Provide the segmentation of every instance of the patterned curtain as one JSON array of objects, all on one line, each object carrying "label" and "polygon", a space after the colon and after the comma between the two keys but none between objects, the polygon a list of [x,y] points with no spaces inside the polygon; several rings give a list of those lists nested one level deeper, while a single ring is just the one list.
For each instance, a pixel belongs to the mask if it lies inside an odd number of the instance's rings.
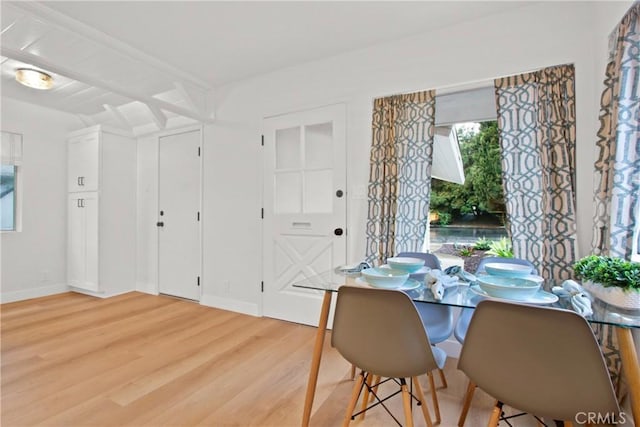
[{"label": "patterned curtain", "polygon": [[514,256],[532,261],[540,274],[547,279],[564,280],[572,277],[572,265],[576,259],[575,144],[576,135],[574,65],[562,65],[520,75],[496,79],[495,88],[501,149],[503,176],[508,228],[513,244]]},{"label": "patterned curtain", "polygon": [[[640,213],[640,88],[640,3],[635,1],[612,35],[609,60],[605,72],[604,90],[601,97],[600,128],[597,135],[598,159],[595,164],[595,212],[592,249],[594,254],[615,256],[627,259],[631,256],[633,232]],[[619,396],[625,396],[627,388],[620,374],[621,364],[619,350],[614,328],[606,324],[594,328],[602,349],[612,379],[617,386]]]},{"label": "patterned curtain", "polygon": [[594,201],[596,208],[592,249],[595,254],[609,255],[629,259],[633,245],[633,235],[640,209],[640,21],[640,3],[636,2],[624,17],[615,32],[609,62],[606,69],[605,86],[601,99],[600,126],[597,143],[599,155],[595,164],[596,184]]},{"label": "patterned curtain", "polygon": [[368,191],[368,215],[366,233],[366,253],[367,261],[376,265],[384,264],[386,258],[400,252],[420,250],[425,235],[430,198],[435,108],[435,98],[434,91],[419,92],[376,99],[374,103],[372,126],[373,131],[370,162],[370,175]]}]

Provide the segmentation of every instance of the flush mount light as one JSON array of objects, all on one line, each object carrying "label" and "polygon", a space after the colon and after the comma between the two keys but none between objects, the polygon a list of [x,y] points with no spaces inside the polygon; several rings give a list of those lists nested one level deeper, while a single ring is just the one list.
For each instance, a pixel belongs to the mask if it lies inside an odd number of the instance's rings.
[{"label": "flush mount light", "polygon": [[15,79],[20,83],[24,85],[35,89],[46,90],[53,88],[53,78],[48,74],[44,72],[34,69],[26,68],[21,68],[16,70]]}]

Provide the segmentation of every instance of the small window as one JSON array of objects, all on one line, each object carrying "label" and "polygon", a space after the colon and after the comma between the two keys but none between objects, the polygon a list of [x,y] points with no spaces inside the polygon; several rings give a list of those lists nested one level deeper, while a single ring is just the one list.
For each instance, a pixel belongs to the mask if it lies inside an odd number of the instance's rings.
[{"label": "small window", "polygon": [[22,154],[22,135],[8,132],[2,131],[2,143],[0,161],[0,231],[20,231],[20,194],[21,190],[20,181]]}]

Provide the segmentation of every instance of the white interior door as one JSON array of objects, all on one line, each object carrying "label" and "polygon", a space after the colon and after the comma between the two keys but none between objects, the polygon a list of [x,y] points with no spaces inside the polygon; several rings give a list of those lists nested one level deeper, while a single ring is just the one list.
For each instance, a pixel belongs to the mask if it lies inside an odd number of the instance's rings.
[{"label": "white interior door", "polygon": [[201,258],[200,229],[200,130],[159,137],[159,204],[158,221],[159,265],[158,280],[160,293],[196,300],[200,299],[200,280]]},{"label": "white interior door", "polygon": [[322,296],[316,292],[292,287],[295,282],[330,269],[345,262],[346,258],[345,131],[345,107],[342,104],[265,119],[264,124],[264,271],[263,313],[267,316],[307,324],[316,324]]}]

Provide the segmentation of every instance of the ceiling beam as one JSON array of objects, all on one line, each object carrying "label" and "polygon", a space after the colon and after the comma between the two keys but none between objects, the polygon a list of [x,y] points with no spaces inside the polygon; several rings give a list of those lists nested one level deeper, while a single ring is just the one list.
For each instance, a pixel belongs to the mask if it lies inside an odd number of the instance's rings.
[{"label": "ceiling beam", "polygon": [[146,104],[146,105],[151,113],[153,119],[157,126],[160,130],[164,130],[166,128],[167,118],[165,114],[158,108],[149,104]]},{"label": "ceiling beam", "polygon": [[23,51],[2,46],[1,50],[1,54],[15,60],[31,64],[53,73],[58,74],[83,83],[141,102],[152,108],[158,110],[162,109],[203,123],[211,123],[213,120],[203,115],[159,99],[155,98],[151,96],[120,87],[120,86],[92,76],[81,73],[61,65],[55,64],[39,56]]},{"label": "ceiling beam", "polygon": [[76,114],[76,115],[84,125],[85,126],[87,127],[91,126],[96,125],[96,122],[90,117],[84,114]]},{"label": "ceiling beam", "polygon": [[152,67],[157,69],[167,75],[190,83],[203,90],[212,88],[207,82],[198,78],[193,75],[132,46],[97,29],[51,8],[40,2],[25,2],[12,2],[11,5],[29,14],[37,16],[37,19],[63,30],[105,47],[110,48],[121,54],[123,54],[136,61],[140,61]]},{"label": "ceiling beam", "polygon": [[184,84],[181,82],[173,82],[176,89],[181,96],[193,111],[201,115],[206,115],[206,95],[202,92],[191,90]]},{"label": "ceiling beam", "polygon": [[132,128],[131,124],[127,121],[125,117],[118,109],[118,108],[109,104],[103,104],[103,106],[107,112],[109,112],[121,126],[127,129],[131,129]]}]

